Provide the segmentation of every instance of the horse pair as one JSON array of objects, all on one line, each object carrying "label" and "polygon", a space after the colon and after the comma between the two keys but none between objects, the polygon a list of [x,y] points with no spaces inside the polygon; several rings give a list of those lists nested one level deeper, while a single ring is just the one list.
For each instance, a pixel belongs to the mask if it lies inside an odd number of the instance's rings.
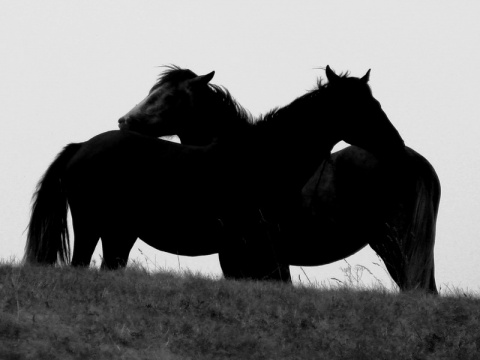
[{"label": "horse pair", "polygon": [[[222,269],[227,276],[290,280],[288,265],[321,265],[346,257],[369,244],[383,259],[391,276],[402,289],[421,288],[435,293],[433,249],[440,189],[438,179],[431,165],[417,153],[405,147],[403,141],[373,96],[368,85],[369,72],[362,78],[336,75],[328,66],[326,72],[328,81],[282,108],[276,109],[255,121],[223,88],[210,84],[213,74],[198,76],[189,70],[173,67],[164,73],[145,99],[120,121],[121,130],[101,134],[84,143],[68,145],[47,170],[36,191],[29,228],[25,257],[27,261],[44,263],[69,262],[69,243],[66,217],[69,205],[72,213],[74,237],[73,265],[88,265],[97,242],[102,239],[103,267],[112,268],[125,265],[134,242],[139,238],[155,248],[175,254],[194,256],[218,253]],[[354,145],[330,156],[330,151],[341,139]],[[182,145],[161,140],[155,137],[174,134],[180,137]]]}]

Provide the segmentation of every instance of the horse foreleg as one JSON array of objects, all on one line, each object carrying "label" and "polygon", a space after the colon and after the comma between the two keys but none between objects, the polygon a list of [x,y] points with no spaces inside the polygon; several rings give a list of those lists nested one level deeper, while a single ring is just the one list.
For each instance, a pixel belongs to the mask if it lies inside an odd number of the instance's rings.
[{"label": "horse foreleg", "polygon": [[220,264],[223,274],[226,279],[240,280],[249,278],[248,274],[245,268],[245,255],[241,251],[237,251],[232,249],[222,249],[218,255]]},{"label": "horse foreleg", "polygon": [[[227,242],[227,246],[219,252],[219,261],[225,278],[230,279],[247,279],[261,281],[281,281],[291,283],[291,278],[289,265],[281,261],[277,256],[274,248],[274,244],[271,232],[266,232],[261,227],[259,232],[255,231],[253,235],[246,239],[236,235],[231,237]],[[262,237],[258,238],[259,234]]]},{"label": "horse foreleg", "polygon": [[240,251],[237,247],[236,250],[222,250],[219,254],[219,260],[221,268],[225,278],[229,279],[242,280],[271,281],[282,281],[287,283],[291,283],[291,279],[290,270],[288,264],[281,263],[270,257],[265,257],[253,256],[245,251]]}]

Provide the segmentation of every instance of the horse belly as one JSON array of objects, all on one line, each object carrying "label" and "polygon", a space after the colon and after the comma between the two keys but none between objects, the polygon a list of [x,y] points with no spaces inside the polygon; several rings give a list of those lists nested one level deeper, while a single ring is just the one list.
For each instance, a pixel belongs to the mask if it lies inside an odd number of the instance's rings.
[{"label": "horse belly", "polygon": [[184,216],[168,217],[160,218],[153,222],[151,221],[140,225],[140,239],[156,249],[170,253],[185,256],[200,256],[218,253],[225,236],[222,223],[213,216],[209,217],[198,216],[194,217]]},{"label": "horse belly", "polygon": [[345,258],[359,251],[368,244],[368,237],[366,229],[356,229],[342,221],[326,216],[314,216],[316,217],[307,216],[300,220],[293,222],[282,227],[281,255],[290,265],[301,266],[316,266],[328,264]]}]

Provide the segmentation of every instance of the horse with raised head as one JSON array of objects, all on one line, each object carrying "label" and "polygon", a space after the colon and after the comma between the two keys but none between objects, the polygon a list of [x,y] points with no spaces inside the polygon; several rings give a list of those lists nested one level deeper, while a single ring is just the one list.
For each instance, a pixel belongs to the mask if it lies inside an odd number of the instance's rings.
[{"label": "horse with raised head", "polygon": [[[277,210],[271,220],[281,231],[281,236],[275,236],[273,253],[281,266],[282,279],[290,278],[286,264],[305,266],[323,265],[347,257],[369,244],[383,260],[391,276],[402,290],[420,288],[433,293],[437,292],[434,273],[434,245],[436,221],[440,197],[440,184],[434,169],[426,159],[412,149],[404,148],[399,136],[380,139],[382,131],[378,128],[368,137],[363,137],[361,141],[349,141],[360,146],[350,146],[325,158],[316,153],[311,154],[322,162],[303,184],[304,175],[298,177],[299,182],[285,189],[279,187],[269,192],[271,197],[262,210],[272,214],[271,207]],[[193,109],[185,104],[187,99],[208,104],[205,100],[188,90],[190,81],[206,87],[213,75],[197,76],[189,70],[171,68],[154,87],[147,98],[119,120],[119,128],[134,130],[150,136],[179,135],[182,144],[205,144],[220,140],[236,143],[243,133],[232,132],[227,118],[203,116],[201,111],[195,116],[191,114],[178,123],[165,113],[165,109],[176,108]],[[266,274],[238,258],[246,259],[256,253],[254,242],[248,241],[231,253],[227,251],[220,252],[220,262],[225,275],[236,278],[248,277],[262,279]],[[361,80],[337,76],[328,66],[326,71],[330,89],[350,82],[366,87],[369,73]],[[289,111],[288,107],[268,113],[264,118],[270,119],[280,115],[292,121],[299,121],[300,117],[319,116],[318,110],[309,115],[307,111]],[[298,134],[292,133],[285,141],[284,151],[291,151],[287,141],[302,141]],[[363,124],[360,120],[354,124],[353,133]],[[219,88],[210,85],[212,92]]]},{"label": "horse with raised head", "polygon": [[[175,254],[194,256],[219,253],[239,263],[243,260],[233,256],[241,241],[234,238],[263,239],[248,217],[259,208],[282,214],[299,200],[297,194],[320,164],[329,154],[333,146],[342,139],[355,144],[388,149],[393,152],[403,152],[403,142],[367,86],[368,78],[338,78],[330,73],[328,86],[321,85],[283,108],[275,110],[255,123],[224,89],[209,85],[210,76],[197,76],[190,71],[177,69],[169,72],[155,85],[143,105],[147,110],[134,117],[153,126],[151,115],[157,115],[175,125],[190,121],[199,125],[207,119],[222,128],[222,135],[209,146],[186,146],[128,131],[112,131],[98,135],[83,143],[69,144],[50,166],[39,183],[35,194],[29,226],[25,255],[25,261],[50,264],[61,262],[77,266],[88,265],[97,242],[101,237],[103,250],[103,267],[114,268],[125,265],[134,242],[139,238],[155,248]],[[268,270],[258,257],[250,270],[251,264],[242,264],[252,275],[277,270],[277,261],[267,256]],[[73,257],[70,261],[67,221],[68,206],[72,214],[74,234]],[[155,135],[183,134],[166,126],[167,130],[157,131]],[[270,244],[259,241],[256,247],[261,255]],[[181,94],[177,94],[165,85],[181,85]],[[207,143],[201,135],[201,141],[191,143],[202,145]],[[204,127],[198,125],[199,136]]]}]

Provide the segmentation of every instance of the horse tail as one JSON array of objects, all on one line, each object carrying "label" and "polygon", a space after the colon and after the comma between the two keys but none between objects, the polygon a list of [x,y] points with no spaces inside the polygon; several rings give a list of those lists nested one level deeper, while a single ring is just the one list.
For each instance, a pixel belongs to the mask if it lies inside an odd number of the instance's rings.
[{"label": "horse tail", "polygon": [[434,249],[437,217],[441,193],[441,188],[439,179],[435,171],[425,158],[421,157],[417,160],[422,160],[417,169],[419,170],[415,180],[415,185],[416,197],[413,203],[411,222],[407,228],[402,242],[404,262],[404,289],[410,289],[420,288],[435,294],[438,293],[436,286],[434,272]]},{"label": "horse tail", "polygon": [[56,158],[47,170],[39,182],[32,199],[32,210],[28,228],[28,232],[24,258],[24,262],[44,264],[54,264],[58,261],[62,264],[70,264],[70,246],[67,222],[68,205],[66,193],[64,192],[62,184],[62,178],[68,162],[80,148],[81,144],[69,144],[58,154]]}]

